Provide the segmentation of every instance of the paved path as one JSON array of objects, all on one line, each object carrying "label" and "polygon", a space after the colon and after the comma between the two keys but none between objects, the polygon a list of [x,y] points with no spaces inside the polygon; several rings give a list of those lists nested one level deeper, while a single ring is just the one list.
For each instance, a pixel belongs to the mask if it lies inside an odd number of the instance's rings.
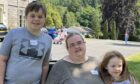
[{"label": "paved path", "polygon": [[[87,55],[93,56],[100,60],[107,51],[112,50],[117,50],[121,52],[124,56],[128,56],[133,54],[138,53],[140,52],[140,42],[131,42],[129,41],[127,46],[126,44],[125,46],[124,41],[116,40],[107,40],[91,39],[86,39],[87,51]],[[67,52],[65,48],[65,44],[64,43],[60,45],[58,44],[53,44],[52,51],[52,59],[57,60],[61,59],[63,56],[67,55]]]}]

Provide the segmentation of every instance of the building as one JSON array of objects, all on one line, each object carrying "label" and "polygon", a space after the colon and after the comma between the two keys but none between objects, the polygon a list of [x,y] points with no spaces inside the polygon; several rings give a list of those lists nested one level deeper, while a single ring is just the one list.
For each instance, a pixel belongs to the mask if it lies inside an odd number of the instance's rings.
[{"label": "building", "polygon": [[34,1],[32,0],[0,0],[0,23],[3,23],[4,24],[10,29],[17,27],[20,27],[25,26],[25,13],[24,15],[25,11],[25,8],[29,2]]},{"label": "building", "polygon": [[7,27],[8,23],[8,1],[4,0],[0,0],[0,23],[2,23],[6,25]]}]

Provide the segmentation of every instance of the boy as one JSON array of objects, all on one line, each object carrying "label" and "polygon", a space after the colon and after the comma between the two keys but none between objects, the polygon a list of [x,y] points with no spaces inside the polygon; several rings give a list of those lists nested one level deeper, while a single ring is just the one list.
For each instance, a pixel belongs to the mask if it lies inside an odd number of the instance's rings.
[{"label": "boy", "polygon": [[46,12],[45,8],[42,4],[37,1],[32,1],[34,2],[29,3],[26,8],[25,11],[26,24],[27,24],[25,28],[19,28],[11,30],[7,35],[4,40],[0,50],[0,68],[1,66],[0,73],[0,84],[41,84],[39,83],[44,84],[47,75],[48,69],[48,60],[50,55],[51,49],[52,40],[50,36],[42,32],[41,31],[42,26],[43,28],[45,22]]}]

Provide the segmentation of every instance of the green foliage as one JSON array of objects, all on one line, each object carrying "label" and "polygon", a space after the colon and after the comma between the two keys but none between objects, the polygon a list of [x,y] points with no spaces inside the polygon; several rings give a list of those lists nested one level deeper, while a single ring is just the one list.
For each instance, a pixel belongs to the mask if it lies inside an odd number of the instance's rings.
[{"label": "green foliage", "polygon": [[138,39],[135,40],[140,41],[140,17],[136,19],[135,23],[136,31],[135,29],[136,32],[134,36]]},{"label": "green foliage", "polygon": [[138,0],[139,1],[135,4],[140,7],[140,0]]},{"label": "green foliage", "polygon": [[72,1],[68,6],[68,11],[76,13],[76,12],[80,11],[81,6],[79,2],[76,0],[72,0]]},{"label": "green foliage", "polygon": [[65,12],[62,19],[63,25],[63,26],[67,27],[67,20],[68,22],[67,15],[67,11],[65,11]]},{"label": "green foliage", "polygon": [[[47,12],[46,25],[50,27],[53,26],[55,26],[55,28],[59,28],[63,26],[62,19],[61,20],[62,15],[61,17],[59,10],[60,10],[60,7],[58,7],[58,8],[50,3],[47,3],[46,7],[47,5]],[[61,12],[62,12],[62,11],[61,10]]]},{"label": "green foliage", "polygon": [[103,37],[104,39],[108,39],[108,32],[109,34],[108,29],[108,21],[106,20],[103,24],[102,28],[103,30]]},{"label": "green foliage", "polygon": [[139,54],[132,55],[126,58],[128,65],[128,67],[131,73],[135,76],[139,83],[140,83],[140,77],[139,73],[140,75],[139,69],[140,71],[140,53],[137,53]]},{"label": "green foliage", "polygon": [[61,17],[59,13],[60,12],[53,11],[51,14],[52,19],[54,24],[56,28],[61,28],[62,26],[62,22]]},{"label": "green foliage", "polygon": [[[92,18],[93,10],[93,3],[94,5],[94,6],[98,4],[98,1],[88,0],[89,1],[83,0],[39,0],[43,3],[44,3],[48,11],[47,14],[46,22],[47,26],[56,26],[56,28],[62,27],[63,26],[67,26],[67,27],[75,25],[75,26],[79,26],[79,25],[87,27],[92,27],[91,23],[92,19],[90,18]],[[85,7],[87,8],[84,8]]]},{"label": "green foliage", "polygon": [[92,19],[93,11],[94,10],[96,10],[90,6],[86,6],[88,7],[84,7],[82,8],[80,16],[78,17],[78,21],[82,26],[86,26],[91,27],[91,23],[90,23]]},{"label": "green foliage", "polygon": [[[118,34],[118,31],[120,35],[118,36],[122,36],[126,30],[126,29],[130,30],[128,31],[132,33],[130,34],[134,36],[131,37],[135,37],[133,33],[135,32],[135,27],[136,29],[134,22],[136,18],[138,18],[140,13],[138,7],[139,9],[138,5],[139,7],[139,1],[136,5],[137,0],[102,0],[102,11],[103,17],[102,15],[103,22],[106,20],[111,21],[109,20],[114,19],[116,23],[116,27],[117,33],[115,34]],[[109,25],[109,28],[111,28],[111,25]]]},{"label": "green foliage", "polygon": [[140,28],[137,28],[133,34],[130,34],[129,39],[131,41],[140,41]]},{"label": "green foliage", "polygon": [[63,17],[63,16],[67,10],[67,7],[59,6],[56,7],[61,17],[62,19]]},{"label": "green foliage", "polygon": [[74,26],[77,22],[75,15],[73,12],[67,12],[65,19],[66,17],[66,24],[65,22],[66,27]]},{"label": "green foliage", "polygon": [[[57,28],[59,28],[63,26],[69,27],[72,26],[82,26],[91,28],[94,32],[93,33],[96,38],[101,38],[99,37],[103,35],[103,37],[103,38],[108,39],[106,38],[112,37],[112,39],[118,39],[118,36],[122,38],[123,39],[124,32],[127,28],[131,30],[129,31],[133,31],[130,34],[130,40],[140,40],[140,18],[139,20],[140,10],[137,8],[140,8],[140,0],[125,0],[125,2],[124,4],[124,0],[119,0],[121,1],[115,0],[39,0],[46,6],[48,13],[47,11],[46,25],[50,27],[50,26],[54,26]],[[111,23],[111,24],[105,21],[111,21],[109,20],[114,19],[116,23]],[[103,24],[102,25],[102,32],[101,31],[101,24],[100,26],[101,21],[105,23]],[[138,1],[137,3],[135,2]],[[102,9],[102,14],[101,12]],[[135,25],[134,23],[135,20]],[[102,20],[101,18],[102,16]],[[111,34],[110,32],[111,30]],[[117,26],[114,26],[115,25]],[[103,34],[102,33],[103,32]]]},{"label": "green foliage", "polygon": [[49,14],[46,19],[46,25],[49,26],[54,26],[54,24],[51,16]]},{"label": "green foliage", "polygon": [[99,0],[80,0],[82,1],[84,6],[90,5],[91,6],[95,8],[100,4],[101,4],[101,1]]},{"label": "green foliage", "polygon": [[117,40],[117,36],[116,32],[117,34],[116,29],[116,22],[113,20],[112,19],[110,24],[111,26],[111,39],[116,40]]},{"label": "green foliage", "polygon": [[100,18],[101,14],[100,16],[100,11],[96,9],[93,11],[92,17],[91,24],[93,31],[93,32],[95,36],[95,38],[98,38],[103,35],[101,31]]}]

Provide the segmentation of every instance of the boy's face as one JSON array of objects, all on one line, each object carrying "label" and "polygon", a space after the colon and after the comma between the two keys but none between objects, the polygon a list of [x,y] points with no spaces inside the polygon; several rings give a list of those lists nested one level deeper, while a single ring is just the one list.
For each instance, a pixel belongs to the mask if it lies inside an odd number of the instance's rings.
[{"label": "boy's face", "polygon": [[27,28],[34,31],[40,31],[40,30],[44,25],[45,21],[45,17],[41,9],[37,12],[35,11],[33,11],[29,12],[27,16],[26,15]]},{"label": "boy's face", "polygon": [[119,78],[121,73],[122,73],[123,67],[123,63],[122,59],[121,59],[117,57],[112,57],[114,58],[111,58],[106,68],[107,69],[109,74],[115,79],[118,79]]}]

